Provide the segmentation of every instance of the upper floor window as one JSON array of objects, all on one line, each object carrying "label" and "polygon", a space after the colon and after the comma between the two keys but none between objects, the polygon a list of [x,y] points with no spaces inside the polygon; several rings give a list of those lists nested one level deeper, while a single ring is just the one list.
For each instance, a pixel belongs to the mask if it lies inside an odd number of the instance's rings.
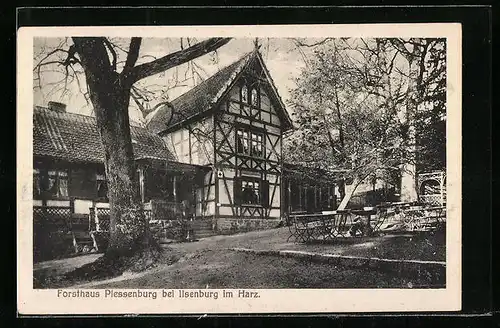
[{"label": "upper floor window", "polygon": [[237,153],[244,154],[249,154],[250,152],[248,140],[248,132],[242,129],[238,129],[237,132]]},{"label": "upper floor window", "polygon": [[241,91],[241,101],[244,103],[248,103],[248,89],[246,85],[243,85],[241,88],[240,93]]},{"label": "upper floor window", "polygon": [[259,107],[260,106],[259,101],[259,93],[257,88],[253,88],[251,92],[251,105],[257,107]]},{"label": "upper floor window", "polygon": [[259,133],[253,133],[252,131],[251,136],[251,155],[258,157],[262,157],[263,155],[263,135]]},{"label": "upper floor window", "polygon": [[263,157],[264,153],[263,134],[258,132],[250,131],[247,129],[239,128],[241,129],[237,129],[237,153],[259,157]]},{"label": "upper floor window", "polygon": [[247,104],[251,105],[255,107],[259,107],[260,105],[260,99],[259,88],[257,85],[248,87],[245,83],[240,89],[241,101],[243,104]]}]

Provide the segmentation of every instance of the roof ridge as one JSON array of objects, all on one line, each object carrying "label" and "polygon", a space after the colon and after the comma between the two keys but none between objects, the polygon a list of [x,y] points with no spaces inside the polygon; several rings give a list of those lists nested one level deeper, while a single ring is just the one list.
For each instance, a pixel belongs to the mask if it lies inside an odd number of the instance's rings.
[{"label": "roof ridge", "polygon": [[284,103],[265,63],[258,49],[255,49],[246,53],[237,60],[219,71],[169,102],[160,106],[148,116],[146,127],[156,133],[161,133],[197,116],[213,108],[214,104],[216,104],[234,83],[238,77],[250,64],[256,62],[261,66],[266,78],[271,86],[272,97],[281,109],[279,116],[285,121],[285,129],[293,127],[293,123]]},{"label": "roof ridge", "polygon": [[[56,112],[40,106],[35,106],[33,118],[33,154],[36,156],[50,156],[64,159],[69,161],[102,162],[104,157],[102,141],[99,135],[96,119],[92,116],[69,112]],[[170,160],[175,158],[164,143],[160,136],[141,126],[131,125],[130,127],[131,133],[131,138],[137,141],[132,145],[135,158],[147,156],[153,156]]]},{"label": "roof ridge", "polygon": [[254,53],[254,51],[250,52],[249,52],[242,56],[238,59],[230,64],[224,67],[204,80],[197,84],[187,91],[178,96],[170,101],[171,103],[175,101],[181,97],[187,94],[193,90],[197,88],[203,84],[205,84],[212,80],[216,77],[222,72],[229,69],[231,67],[237,66],[243,59],[245,59]]},{"label": "roof ridge", "polygon": [[36,110],[42,110],[52,114],[52,113],[57,114],[70,115],[79,116],[87,118],[95,119],[95,116],[87,115],[79,113],[64,111],[66,112],[57,112],[47,107],[38,105],[36,105],[34,106]]},{"label": "roof ridge", "polygon": [[[34,108],[36,110],[42,110],[47,113],[58,115],[62,115],[73,116],[91,120],[96,122],[96,117],[92,115],[87,115],[79,113],[64,111],[66,112],[57,112],[47,107],[38,105],[35,105]],[[130,126],[139,128],[146,129],[146,127],[140,125],[140,123],[129,119],[129,122]]]},{"label": "roof ridge", "polygon": [[[150,115],[146,124],[147,128],[156,133],[164,131],[167,126],[166,121],[169,121],[172,126],[192,117],[200,113],[200,109],[206,110],[212,106],[234,80],[234,75],[240,73],[255,54],[254,50],[243,55],[235,61],[221,69],[211,76],[169,102],[171,106],[165,105],[160,106]],[[169,111],[172,105],[175,115],[168,119]],[[178,116],[181,114],[185,117]]]}]

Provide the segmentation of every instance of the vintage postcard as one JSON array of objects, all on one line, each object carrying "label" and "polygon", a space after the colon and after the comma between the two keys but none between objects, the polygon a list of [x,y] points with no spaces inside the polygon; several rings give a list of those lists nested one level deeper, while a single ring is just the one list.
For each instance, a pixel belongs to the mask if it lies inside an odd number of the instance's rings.
[{"label": "vintage postcard", "polygon": [[18,30],[17,184],[18,312],[24,315],[278,313],[301,313],[453,311],[461,310],[461,24],[402,24],[230,26],[26,27]]}]

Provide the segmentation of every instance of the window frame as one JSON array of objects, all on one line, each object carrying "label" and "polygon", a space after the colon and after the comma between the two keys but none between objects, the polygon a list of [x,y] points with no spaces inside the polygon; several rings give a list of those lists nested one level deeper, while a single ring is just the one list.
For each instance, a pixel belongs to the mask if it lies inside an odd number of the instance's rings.
[{"label": "window frame", "polygon": [[[108,183],[105,172],[100,171],[96,171],[95,174],[96,180],[95,189],[96,187],[96,192],[95,196],[97,201],[102,201],[109,202],[109,198],[108,194],[109,190],[108,187]],[[100,182],[104,184],[104,186],[106,189],[106,196],[100,196],[99,193],[99,184]]]},{"label": "window frame", "polygon": [[[44,183],[43,176],[43,170],[38,168],[33,168],[33,188],[32,192],[34,200],[38,200],[43,199],[44,192],[43,183]],[[39,192],[35,195],[35,189]]]},{"label": "window frame", "polygon": [[[234,187],[235,188],[233,193],[235,205],[239,206],[248,207],[253,207],[266,208],[270,207],[269,191],[270,185],[269,181],[265,179],[256,177],[243,176],[239,176],[235,178]],[[247,202],[244,195],[244,187],[245,181],[248,185],[249,182],[253,183],[252,191],[257,190],[255,187],[255,183],[258,183],[258,201],[256,202]]]},{"label": "window frame", "polygon": [[249,94],[250,96],[249,88],[247,84],[248,83],[243,83],[240,88],[240,102],[243,104],[248,104],[249,106],[250,102],[249,101],[250,99]]},{"label": "window frame", "polygon": [[[241,189],[240,192],[241,197],[238,203],[242,206],[256,206],[261,207],[263,206],[262,183],[262,179],[256,178],[245,177],[241,177],[240,180],[240,185]],[[245,202],[245,197],[243,197],[244,193],[244,183],[248,184],[250,183],[254,184],[253,185],[251,189],[255,194],[255,190],[258,190],[258,197],[257,202],[254,203],[250,202]],[[255,186],[256,183],[258,183],[258,187],[256,189]]]},{"label": "window frame", "polygon": [[[256,82],[251,83],[245,80],[240,86],[239,91],[239,95],[241,107],[246,105],[250,107],[252,114],[254,109],[261,111],[261,92],[260,83]],[[255,94],[255,99],[254,97]]]},{"label": "window frame", "polygon": [[[250,93],[250,102],[251,106],[260,110],[261,108],[261,95],[260,86],[257,82],[256,84],[252,86]],[[255,102],[254,99],[254,91],[256,96],[255,98]]]},{"label": "window frame", "polygon": [[[247,156],[259,159],[265,159],[266,154],[265,139],[265,132],[259,129],[255,129],[254,127],[240,125],[236,127],[235,139],[235,146],[236,154],[239,155]],[[259,143],[261,148],[261,152],[259,155],[255,155],[253,149],[253,142],[257,142],[257,146]],[[244,149],[244,141],[248,142],[247,143],[247,151],[240,151],[240,140],[242,140],[241,144]],[[252,138],[256,135],[256,139]]]},{"label": "window frame", "polygon": [[[51,169],[47,170],[47,175],[50,180],[50,171],[54,171],[56,172],[56,176],[55,187],[57,191],[55,195],[47,189],[47,193],[53,198],[58,199],[69,199],[69,170],[67,169],[55,168],[56,169]],[[61,195],[60,192],[61,184],[61,180],[66,180],[66,195]],[[65,173],[64,179],[63,177],[62,179],[62,174],[60,173]]]},{"label": "window frame", "polygon": [[[38,188],[40,191],[38,195],[35,195],[33,189],[33,199],[40,200],[70,200],[70,168],[62,168],[46,167],[44,168],[33,168],[33,182],[35,182],[35,176],[39,177],[38,178]],[[66,181],[66,195],[61,195],[60,183],[61,179]],[[52,176],[54,177],[54,182],[53,186],[49,189],[49,182]],[[50,174],[50,172],[55,172],[55,176]],[[52,189],[56,190],[55,194]]]}]

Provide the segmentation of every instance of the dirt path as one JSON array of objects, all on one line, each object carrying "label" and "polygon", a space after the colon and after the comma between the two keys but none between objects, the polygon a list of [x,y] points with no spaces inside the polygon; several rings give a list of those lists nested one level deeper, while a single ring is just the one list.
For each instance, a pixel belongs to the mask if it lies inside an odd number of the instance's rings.
[{"label": "dirt path", "polygon": [[[275,229],[228,236],[216,236],[189,243],[169,244],[168,248],[179,254],[180,260],[172,265],[160,263],[156,268],[137,274],[127,274],[104,281],[96,281],[77,286],[89,288],[255,288],[404,288],[422,286],[443,286],[445,277],[435,280],[425,276],[405,277],[394,273],[365,269],[349,269],[328,264],[312,263],[291,258],[238,253],[229,248],[239,248],[282,250],[299,250],[333,254],[387,258],[445,261],[444,235],[419,234],[352,239],[334,244],[325,244],[305,245],[286,241],[289,235],[288,228]],[[72,266],[67,263],[63,265],[58,263],[57,267],[67,270]],[[79,262],[68,261],[75,265]]]}]

